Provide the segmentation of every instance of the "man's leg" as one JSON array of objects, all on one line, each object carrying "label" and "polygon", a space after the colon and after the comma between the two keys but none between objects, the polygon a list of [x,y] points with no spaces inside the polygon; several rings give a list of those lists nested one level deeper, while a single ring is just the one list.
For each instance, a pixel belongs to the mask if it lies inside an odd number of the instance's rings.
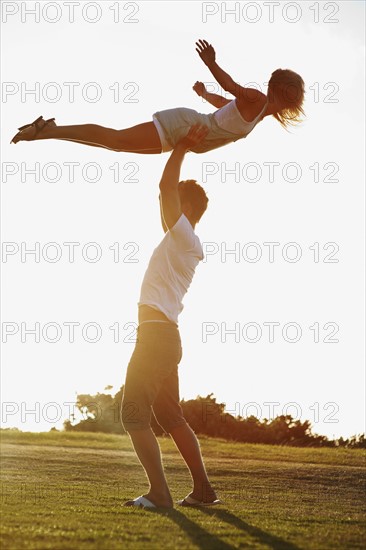
[{"label": "man's leg", "polygon": [[211,502],[215,500],[217,496],[208,478],[203,461],[199,443],[195,434],[188,424],[186,423],[170,430],[170,434],[179,450],[189,469],[193,480],[193,490],[190,494],[191,497],[204,502]]},{"label": "man's leg", "polygon": [[173,507],[173,501],[167,483],[165,476],[161,459],[160,446],[151,428],[147,429],[133,430],[128,431],[137,455],[147,475],[150,485],[149,493],[143,495],[153,502],[156,506],[169,507]]},{"label": "man's leg", "polygon": [[161,458],[160,446],[150,426],[151,414],[151,407],[165,382],[171,370],[175,367],[180,351],[176,349],[175,334],[172,343],[170,333],[172,329],[166,323],[148,323],[139,325],[136,345],[127,369],[126,378],[121,407],[121,418],[123,426],[130,437],[137,455],[145,471],[150,483],[149,492],[144,496],[158,506],[173,507],[173,501],[166,480]]},{"label": "man's leg", "polygon": [[[193,491],[189,494],[198,501],[211,502],[217,499],[216,494],[209,481],[204,465],[198,440],[195,434],[185,420],[180,403],[179,392],[179,384],[178,367],[177,365],[166,379],[153,404],[153,411],[158,423],[162,426],[164,430],[170,434],[179,450],[189,469],[193,480]],[[177,364],[181,361],[179,357]]]}]

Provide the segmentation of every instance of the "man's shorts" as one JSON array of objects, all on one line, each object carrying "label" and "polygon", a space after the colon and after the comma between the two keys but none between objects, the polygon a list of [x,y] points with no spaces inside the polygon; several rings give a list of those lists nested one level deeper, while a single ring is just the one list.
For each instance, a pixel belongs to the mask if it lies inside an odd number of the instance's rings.
[{"label": "man's shorts", "polygon": [[153,321],[141,323],[138,328],[136,345],[128,365],[121,408],[121,419],[123,427],[127,431],[146,429],[150,428],[152,410],[156,419],[165,432],[169,432],[174,428],[186,423],[179,401],[179,390],[178,365],[182,356],[181,340],[178,328],[174,323]]}]

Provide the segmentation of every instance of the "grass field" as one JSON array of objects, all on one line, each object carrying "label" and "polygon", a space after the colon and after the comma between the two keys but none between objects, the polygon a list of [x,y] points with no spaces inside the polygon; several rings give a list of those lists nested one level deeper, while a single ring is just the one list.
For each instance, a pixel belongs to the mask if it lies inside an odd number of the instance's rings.
[{"label": "grass field", "polygon": [[[364,549],[365,475],[365,454],[360,450],[295,448],[235,443],[201,437],[201,445],[209,474],[224,504],[210,509],[175,508],[171,511],[156,512],[123,507],[124,501],[144,493],[147,488],[145,476],[134,454],[128,437],[102,434],[80,434],[64,432],[33,433],[2,431],[2,499],[1,549],[89,549],[205,549],[210,550],[239,548],[285,550]],[[175,501],[184,496],[190,491],[190,476],[170,438],[160,438],[167,476]]]}]

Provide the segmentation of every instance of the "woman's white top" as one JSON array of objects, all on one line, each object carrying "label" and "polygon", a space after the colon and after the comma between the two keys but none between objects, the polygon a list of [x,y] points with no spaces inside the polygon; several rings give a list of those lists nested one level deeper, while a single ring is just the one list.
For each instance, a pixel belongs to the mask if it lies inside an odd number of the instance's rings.
[{"label": "woman's white top", "polygon": [[214,117],[219,127],[227,131],[238,135],[244,137],[249,134],[260,120],[268,104],[268,98],[263,108],[257,116],[251,122],[247,122],[241,115],[236,104],[236,98],[219,109],[214,113]]}]

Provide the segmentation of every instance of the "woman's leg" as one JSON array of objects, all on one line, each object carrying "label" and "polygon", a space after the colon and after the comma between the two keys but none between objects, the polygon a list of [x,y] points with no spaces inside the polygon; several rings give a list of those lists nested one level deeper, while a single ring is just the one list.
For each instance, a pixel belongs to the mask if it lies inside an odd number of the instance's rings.
[{"label": "woman's leg", "polygon": [[160,139],[157,131],[153,122],[146,122],[127,129],[119,130],[108,128],[93,124],[62,126],[55,126],[47,125],[34,137],[32,137],[33,128],[29,129],[24,132],[24,139],[19,139],[28,141],[46,139],[58,139],[72,141],[88,145],[102,147],[116,151],[125,152],[130,152],[144,154],[156,154],[161,153],[162,149]]}]

